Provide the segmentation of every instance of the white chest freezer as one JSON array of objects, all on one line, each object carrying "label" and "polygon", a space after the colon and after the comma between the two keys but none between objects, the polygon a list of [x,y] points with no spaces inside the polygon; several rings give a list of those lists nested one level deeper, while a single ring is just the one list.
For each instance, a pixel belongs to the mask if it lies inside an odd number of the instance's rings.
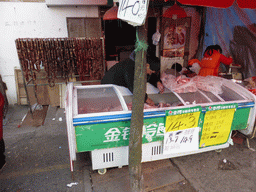
[{"label": "white chest freezer", "polygon": [[[142,162],[151,161],[187,155],[225,148],[232,143],[231,136],[232,130],[238,130],[246,135],[250,135],[254,132],[255,116],[255,95],[250,92],[241,86],[229,80],[222,79],[222,93],[218,94],[209,91],[197,90],[196,92],[182,93],[178,93],[167,90],[162,94],[158,94],[158,89],[147,83],[147,92],[149,97],[156,103],[165,103],[167,107],[144,109],[144,121],[142,137]],[[90,151],[92,160],[92,166],[93,170],[100,169],[105,169],[111,167],[121,167],[128,164],[129,144],[129,137],[131,114],[130,106],[132,101],[132,93],[126,88],[114,85],[99,85],[77,86],[70,82],[67,87],[65,107],[71,167],[71,171],[73,171],[73,163],[76,159],[76,153]],[[187,142],[191,142],[190,146]]]}]

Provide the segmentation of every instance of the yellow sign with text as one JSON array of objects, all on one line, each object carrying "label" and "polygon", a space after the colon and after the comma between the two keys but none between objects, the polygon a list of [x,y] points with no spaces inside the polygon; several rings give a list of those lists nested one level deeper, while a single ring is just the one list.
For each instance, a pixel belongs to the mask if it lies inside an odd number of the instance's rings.
[{"label": "yellow sign with text", "polygon": [[217,110],[213,111],[207,111],[204,118],[204,122],[203,127],[202,134],[199,147],[203,147],[215,145],[226,143],[229,137],[233,120],[234,114],[236,109],[232,108],[234,109]]},{"label": "yellow sign with text", "polygon": [[201,112],[199,111],[200,112],[188,113],[176,115],[166,116],[166,125],[165,123],[166,130],[164,131],[168,132],[182,130],[190,128],[198,127],[198,122],[200,115]]}]

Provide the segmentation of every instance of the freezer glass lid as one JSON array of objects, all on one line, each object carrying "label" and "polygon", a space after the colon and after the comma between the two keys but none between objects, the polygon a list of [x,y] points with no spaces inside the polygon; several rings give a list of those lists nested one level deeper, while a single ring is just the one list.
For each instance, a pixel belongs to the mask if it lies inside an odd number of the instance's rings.
[{"label": "freezer glass lid", "polygon": [[101,87],[99,88],[93,88],[77,89],[77,102],[78,114],[98,113],[102,112],[123,111],[123,109],[119,99],[113,87]]},{"label": "freezer glass lid", "polygon": [[222,86],[223,93],[218,95],[226,101],[232,101],[241,100],[245,100],[243,97],[231,89],[226,86]]},{"label": "freezer glass lid", "polygon": [[201,92],[197,91],[196,92],[180,93],[177,94],[185,101],[183,102],[186,102],[188,104],[193,104],[208,103],[210,102],[209,98],[202,94]]},{"label": "freezer glass lid", "polygon": [[216,93],[208,91],[200,90],[199,90],[195,92],[181,93],[176,93],[188,104],[192,104],[209,103],[216,102],[235,101],[240,101],[245,100],[247,99],[233,90],[226,86],[221,86],[221,93]]}]

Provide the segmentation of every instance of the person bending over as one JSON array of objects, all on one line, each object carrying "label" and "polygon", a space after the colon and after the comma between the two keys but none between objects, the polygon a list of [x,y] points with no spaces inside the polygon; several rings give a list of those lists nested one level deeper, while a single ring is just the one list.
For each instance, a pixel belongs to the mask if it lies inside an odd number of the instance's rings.
[{"label": "person bending over", "polygon": [[[134,76],[135,60],[131,57],[127,59],[120,62],[116,64],[107,71],[101,81],[101,84],[113,84],[126,87],[127,88],[133,93]],[[147,77],[147,82],[148,82],[158,88],[160,93],[164,93],[164,87],[160,79],[159,68],[160,70],[160,60],[156,57],[147,57],[147,71],[146,69]],[[145,103],[149,104],[149,105],[153,106],[155,105],[153,101],[149,98],[147,94],[145,94]]]}]

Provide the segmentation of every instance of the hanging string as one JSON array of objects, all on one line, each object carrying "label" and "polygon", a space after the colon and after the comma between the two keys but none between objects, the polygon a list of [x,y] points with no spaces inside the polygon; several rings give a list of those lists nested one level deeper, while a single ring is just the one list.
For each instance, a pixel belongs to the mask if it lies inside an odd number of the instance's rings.
[{"label": "hanging string", "polygon": [[[138,35],[138,27],[136,30],[136,35],[135,50],[135,54],[140,51],[142,50],[143,51],[142,56],[142,61],[145,59],[144,58],[144,52],[146,52],[148,48],[148,44],[144,41],[140,41]],[[143,68],[143,62],[142,63],[141,61],[141,69],[144,69]],[[141,71],[140,78],[142,74],[142,70]]]}]

